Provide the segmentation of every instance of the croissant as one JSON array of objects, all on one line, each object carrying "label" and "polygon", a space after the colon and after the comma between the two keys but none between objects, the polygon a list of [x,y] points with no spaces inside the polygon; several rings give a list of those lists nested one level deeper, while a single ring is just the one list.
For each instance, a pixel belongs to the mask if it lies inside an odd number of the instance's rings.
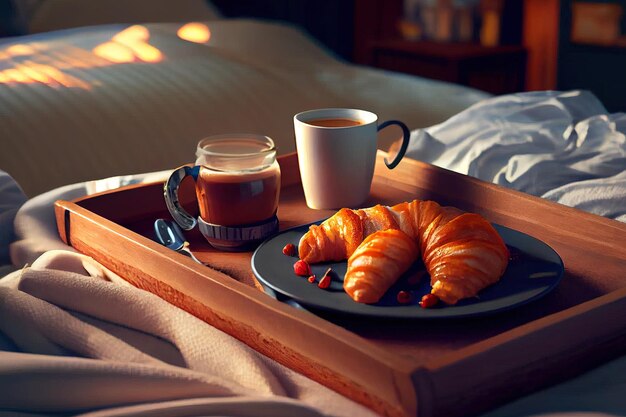
[{"label": "croissant", "polygon": [[340,261],[348,258],[365,238],[376,231],[390,229],[399,229],[398,224],[394,216],[387,207],[377,205],[370,208],[355,210],[343,208],[319,225],[312,225],[309,230],[300,240],[298,251],[300,258],[309,263],[315,263],[327,261]]},{"label": "croissant", "polygon": [[[461,299],[476,296],[480,290],[498,281],[507,267],[509,255],[507,247],[493,226],[480,215],[465,212],[453,207],[443,207],[433,201],[424,201],[414,200],[389,207],[379,205],[359,210],[342,209],[318,226],[312,225],[299,242],[299,252],[301,259],[311,263],[327,261],[338,261],[349,258],[357,249],[360,243],[370,235],[378,230],[397,229],[403,232],[415,242],[427,270],[431,277],[431,293],[447,304],[455,304]],[[378,239],[372,241],[383,246]],[[368,298],[364,295],[359,296],[363,299]]]},{"label": "croissant", "polygon": [[363,303],[376,303],[397,280],[411,265],[419,254],[419,249],[413,239],[399,229],[389,229],[378,231],[368,236],[358,247],[349,258],[347,264],[347,270],[343,285],[344,289],[355,301]]}]

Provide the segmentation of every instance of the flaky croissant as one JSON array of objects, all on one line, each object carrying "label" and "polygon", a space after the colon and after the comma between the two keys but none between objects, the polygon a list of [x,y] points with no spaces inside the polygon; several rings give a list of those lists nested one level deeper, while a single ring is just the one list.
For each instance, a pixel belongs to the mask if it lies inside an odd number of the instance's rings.
[{"label": "flaky croissant", "polygon": [[319,226],[311,226],[309,230],[301,239],[299,245],[300,258],[311,263],[327,261],[339,261],[350,257],[366,237],[379,230],[396,229],[400,230],[413,239],[419,249],[426,268],[431,277],[432,293],[447,304],[456,304],[460,299],[476,296],[478,291],[499,280],[506,268],[509,256],[507,247],[497,232],[489,222],[477,214],[467,213],[453,207],[442,207],[437,202],[415,200],[388,207],[379,205],[359,210],[342,209]]},{"label": "flaky croissant", "polygon": [[363,303],[376,303],[397,280],[411,265],[419,254],[419,250],[413,239],[399,229],[388,229],[375,232],[367,237],[348,259],[347,264],[347,270],[343,285],[344,289],[355,301]]},{"label": "flaky croissant", "polygon": [[310,263],[315,263],[327,261],[340,261],[348,258],[365,238],[376,231],[390,229],[399,229],[394,216],[387,207],[378,205],[367,209],[354,210],[343,208],[318,226],[314,225],[310,227],[308,232],[302,237],[299,243],[298,252],[301,259]]}]

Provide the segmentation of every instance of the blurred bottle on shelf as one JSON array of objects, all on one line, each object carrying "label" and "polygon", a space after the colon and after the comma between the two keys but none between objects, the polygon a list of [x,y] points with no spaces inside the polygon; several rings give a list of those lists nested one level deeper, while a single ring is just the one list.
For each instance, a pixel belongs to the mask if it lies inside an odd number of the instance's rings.
[{"label": "blurred bottle on shelf", "polygon": [[434,40],[442,42],[453,41],[453,22],[454,12],[452,0],[438,0],[434,8],[435,22],[435,27]]},{"label": "blurred bottle on shelf", "polygon": [[500,42],[501,20],[503,4],[503,0],[480,0],[481,29],[480,30],[480,43],[484,46],[497,46]]},{"label": "blurred bottle on shelf", "polygon": [[461,2],[465,4],[458,5],[455,10],[456,18],[456,37],[459,42],[470,42],[474,40],[474,23],[475,5],[471,2]]},{"label": "blurred bottle on shelf", "polygon": [[476,11],[479,0],[404,0],[404,14],[398,25],[399,30],[404,39],[415,40],[427,40],[441,42],[468,42],[475,41],[475,31]]}]

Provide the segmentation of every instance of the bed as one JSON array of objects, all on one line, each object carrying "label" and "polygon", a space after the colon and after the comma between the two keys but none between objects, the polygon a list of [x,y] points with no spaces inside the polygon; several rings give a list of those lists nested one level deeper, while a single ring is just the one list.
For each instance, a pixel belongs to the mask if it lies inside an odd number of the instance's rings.
[{"label": "bed", "polygon": [[[8,40],[2,43],[3,58],[0,62],[0,123],[3,127],[3,151],[0,157],[0,167],[16,179],[29,197],[59,186],[94,179],[168,169],[187,163],[193,158],[196,143],[205,136],[224,133],[262,133],[273,138],[281,155],[295,150],[292,117],[296,112],[319,107],[356,107],[375,111],[383,121],[391,118],[403,120],[412,130],[441,122],[488,95],[459,86],[351,65],[337,59],[296,28],[286,25],[259,21],[222,19],[187,28],[188,37],[199,36],[200,43],[181,39],[178,33],[183,25],[166,23],[129,26],[104,26],[55,32]],[[390,139],[381,138],[381,147],[389,146]]]},{"label": "bed", "polygon": [[[413,132],[407,156],[620,221],[626,221],[626,115],[608,113],[593,95],[585,91],[527,93],[498,97],[460,86],[352,65],[341,61],[295,27],[279,23],[240,19],[218,19],[189,26],[171,23],[96,26],[9,39],[0,43],[0,118],[2,149],[0,156],[0,245],[1,275],[28,264],[33,266],[9,273],[0,284],[0,391],[13,393],[0,402],[1,409],[38,414],[70,410],[88,415],[150,415],[159,411],[174,416],[193,410],[211,415],[237,410],[238,415],[371,415],[368,410],[259,355],[155,297],[124,285],[123,279],[66,247],[57,237],[51,205],[58,198],[69,199],[135,182],[163,179],[171,169],[191,161],[198,140],[212,134],[239,132],[263,133],[275,139],[280,155],[294,151],[292,116],[299,111],[323,107],[351,107],[372,110],[382,119],[402,119]],[[626,406],[620,392],[626,382],[626,361],[622,358],[583,377],[492,412],[492,416],[559,411],[593,411],[619,414]],[[108,306],[123,300],[126,305],[154,304],[156,313],[173,321],[132,321],[146,311],[139,309],[110,312]],[[396,136],[381,137],[380,148],[394,147]],[[117,387],[103,395],[98,377]],[[83,394],[80,401],[65,395],[70,389]],[[28,393],[40,386],[49,387],[35,398]],[[30,376],[13,385],[15,373]],[[138,383],[151,388],[140,393],[134,390]],[[222,355],[242,361],[236,366]],[[210,351],[197,346],[212,343]],[[61,301],[70,294],[73,301]]]}]

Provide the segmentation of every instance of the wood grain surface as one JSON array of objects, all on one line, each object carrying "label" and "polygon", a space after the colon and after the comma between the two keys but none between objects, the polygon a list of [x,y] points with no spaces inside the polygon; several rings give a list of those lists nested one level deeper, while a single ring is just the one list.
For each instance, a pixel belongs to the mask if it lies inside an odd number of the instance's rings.
[{"label": "wood grain surface", "polygon": [[[211,248],[197,231],[186,234],[196,256],[212,266],[208,269],[153,242],[152,224],[157,217],[169,217],[163,201],[162,184],[135,185],[70,202],[58,201],[55,208],[60,237],[81,252],[91,256],[138,287],[154,293],[237,338],[262,353],[387,416],[466,416],[489,410],[505,402],[570,377],[623,353],[626,343],[626,225],[406,158],[396,169],[389,171],[381,161],[387,155],[380,151],[368,205],[396,203],[417,198],[434,200],[484,215],[488,220],[525,232],[550,244],[564,260],[567,273],[555,291],[540,300],[502,314],[481,318],[447,321],[380,322],[355,318],[347,319],[313,314],[282,304],[257,290],[250,266],[252,252],[226,253]],[[324,218],[334,212],[308,209],[304,201],[295,154],[281,157],[282,183],[279,215],[281,230]],[[181,189],[181,199],[188,210],[197,213],[192,182]]]}]

